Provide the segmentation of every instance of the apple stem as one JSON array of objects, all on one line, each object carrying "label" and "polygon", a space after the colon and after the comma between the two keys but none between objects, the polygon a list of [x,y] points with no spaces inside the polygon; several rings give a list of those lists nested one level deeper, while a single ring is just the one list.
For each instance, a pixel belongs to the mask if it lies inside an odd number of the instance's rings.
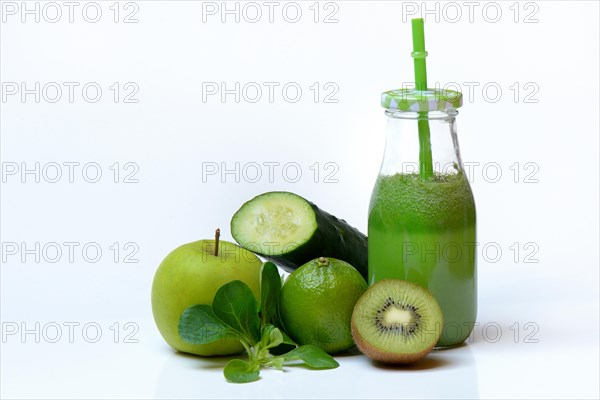
[{"label": "apple stem", "polygon": [[215,243],[214,256],[218,256],[219,244],[220,233],[220,229],[218,227],[215,232]]}]

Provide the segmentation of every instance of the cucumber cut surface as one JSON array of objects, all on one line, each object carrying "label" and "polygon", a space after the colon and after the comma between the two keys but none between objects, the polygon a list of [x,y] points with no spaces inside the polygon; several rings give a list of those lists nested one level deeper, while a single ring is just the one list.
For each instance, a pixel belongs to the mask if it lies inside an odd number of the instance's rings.
[{"label": "cucumber cut surface", "polygon": [[346,261],[356,268],[367,279],[367,237],[344,221],[320,209],[314,204],[300,196],[290,192],[269,192],[260,195],[243,204],[231,219],[231,234],[241,246],[270,260],[290,272],[307,262],[319,257],[332,257]]},{"label": "cucumber cut surface", "polygon": [[317,227],[316,215],[309,203],[301,197],[289,192],[270,192],[259,196],[244,204],[231,220],[231,229],[236,239],[242,246],[260,254],[272,256],[284,254],[297,248],[310,239]]}]

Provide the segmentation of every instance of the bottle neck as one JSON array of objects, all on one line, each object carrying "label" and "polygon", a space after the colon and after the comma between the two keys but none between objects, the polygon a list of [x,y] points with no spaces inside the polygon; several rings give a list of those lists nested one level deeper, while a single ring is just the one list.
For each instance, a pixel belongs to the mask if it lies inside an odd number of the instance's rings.
[{"label": "bottle neck", "polygon": [[451,110],[422,113],[392,110],[386,110],[387,124],[386,145],[380,175],[411,174],[419,174],[422,180],[430,180],[443,179],[444,175],[464,173],[464,169],[461,160],[457,135],[456,122],[457,110]]}]

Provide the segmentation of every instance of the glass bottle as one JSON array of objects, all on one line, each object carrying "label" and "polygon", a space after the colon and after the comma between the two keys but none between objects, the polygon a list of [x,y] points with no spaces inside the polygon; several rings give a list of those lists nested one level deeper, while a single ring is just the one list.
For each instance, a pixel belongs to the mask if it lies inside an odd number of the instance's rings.
[{"label": "glass bottle", "polygon": [[382,101],[387,119],[386,147],[379,175],[373,190],[369,209],[368,232],[368,254],[369,284],[387,278],[408,280],[428,289],[438,301],[444,315],[444,328],[437,347],[447,347],[460,344],[468,337],[475,323],[477,303],[476,274],[476,212],[471,188],[460,157],[456,126],[457,109],[462,103],[462,95],[458,92],[434,90],[418,93],[407,90],[384,92]]}]

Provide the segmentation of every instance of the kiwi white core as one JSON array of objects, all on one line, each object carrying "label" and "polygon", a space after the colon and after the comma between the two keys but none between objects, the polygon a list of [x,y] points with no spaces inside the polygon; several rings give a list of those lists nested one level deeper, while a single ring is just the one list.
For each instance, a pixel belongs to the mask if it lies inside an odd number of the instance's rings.
[{"label": "kiwi white core", "polygon": [[395,307],[391,307],[393,308],[387,309],[384,313],[383,320],[386,324],[391,325],[407,325],[413,323],[414,319],[411,312],[407,310],[403,310]]}]

